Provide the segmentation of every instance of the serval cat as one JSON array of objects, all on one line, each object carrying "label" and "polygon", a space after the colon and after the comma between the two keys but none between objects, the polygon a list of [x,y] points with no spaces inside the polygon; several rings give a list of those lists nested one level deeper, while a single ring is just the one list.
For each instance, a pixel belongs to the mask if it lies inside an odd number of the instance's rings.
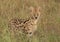
[{"label": "serval cat", "polygon": [[32,36],[37,29],[37,23],[39,19],[40,15],[40,7],[32,7],[28,8],[30,9],[30,17],[28,19],[24,19],[14,18],[9,21],[9,25],[10,29],[9,27],[10,31],[16,32],[19,31],[21,31],[21,33],[23,33],[29,36]]}]

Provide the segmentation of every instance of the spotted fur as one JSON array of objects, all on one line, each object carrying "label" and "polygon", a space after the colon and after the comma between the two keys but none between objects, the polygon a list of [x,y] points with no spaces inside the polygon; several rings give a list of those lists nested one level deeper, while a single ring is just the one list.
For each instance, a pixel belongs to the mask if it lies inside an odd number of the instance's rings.
[{"label": "spotted fur", "polygon": [[29,36],[32,36],[33,34],[37,29],[37,23],[40,16],[40,7],[35,7],[37,8],[31,7],[29,8],[31,12],[30,11],[31,15],[30,13],[31,16],[27,19],[24,19],[14,18],[9,21],[9,28],[10,26],[9,30],[16,32],[16,31],[20,31],[25,34]]}]

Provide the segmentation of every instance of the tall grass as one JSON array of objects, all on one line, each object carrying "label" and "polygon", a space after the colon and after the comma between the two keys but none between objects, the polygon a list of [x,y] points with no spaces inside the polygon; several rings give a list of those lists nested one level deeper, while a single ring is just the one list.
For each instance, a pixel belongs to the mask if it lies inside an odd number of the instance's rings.
[{"label": "tall grass", "polygon": [[[60,9],[60,0],[0,0],[0,42],[60,42],[60,11],[59,13]],[[30,38],[26,37],[25,35],[19,34],[20,35],[15,34],[12,36],[10,36],[10,33],[8,29],[8,23],[9,19],[16,17],[19,18],[23,18],[21,19],[29,17],[29,13],[30,15],[28,7],[29,8],[31,6],[36,7],[36,6],[40,6],[41,8],[41,14],[40,19],[37,25],[38,25],[38,28],[36,32],[35,31],[35,35],[34,35]]]}]

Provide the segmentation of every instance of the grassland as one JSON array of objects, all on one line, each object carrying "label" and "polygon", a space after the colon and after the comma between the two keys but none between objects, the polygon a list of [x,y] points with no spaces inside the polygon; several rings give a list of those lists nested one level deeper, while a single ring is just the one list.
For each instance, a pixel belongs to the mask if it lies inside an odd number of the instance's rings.
[{"label": "grassland", "polygon": [[31,6],[35,7],[36,6],[40,6],[41,8],[41,14],[40,19],[37,25],[38,25],[38,28],[35,34],[34,36],[33,34],[33,37],[29,39],[30,42],[60,42],[60,0],[0,0],[0,42],[28,42],[28,37],[27,39],[25,36],[19,35],[20,36],[14,35],[14,37],[12,36],[14,38],[10,38],[10,32],[8,30],[8,23],[9,19],[16,17],[21,18],[25,18],[29,16],[28,8]]}]

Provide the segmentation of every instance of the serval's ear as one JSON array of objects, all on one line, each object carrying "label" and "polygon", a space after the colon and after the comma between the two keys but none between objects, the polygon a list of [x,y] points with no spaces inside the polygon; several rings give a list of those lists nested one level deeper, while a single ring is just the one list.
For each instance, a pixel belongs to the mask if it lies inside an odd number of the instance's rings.
[{"label": "serval's ear", "polygon": [[34,7],[31,6],[29,9],[31,14],[32,13],[34,12]]},{"label": "serval's ear", "polygon": [[41,7],[37,7],[37,11],[40,12],[41,11]]},{"label": "serval's ear", "polygon": [[39,15],[41,12],[41,7],[37,7],[37,11]]}]

